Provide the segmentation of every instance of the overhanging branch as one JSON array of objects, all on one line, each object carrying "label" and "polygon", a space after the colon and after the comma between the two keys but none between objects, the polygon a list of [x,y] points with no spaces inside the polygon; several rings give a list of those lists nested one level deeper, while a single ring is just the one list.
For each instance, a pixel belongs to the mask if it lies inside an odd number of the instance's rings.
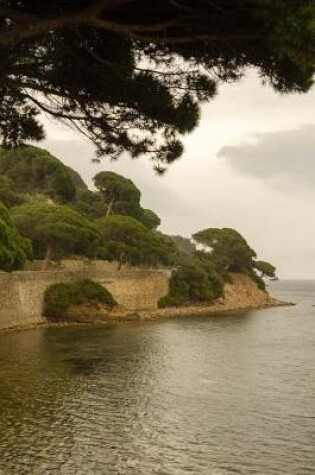
[{"label": "overhanging branch", "polygon": [[198,29],[192,31],[192,26],[197,17],[191,13],[177,15],[172,18],[154,23],[135,24],[123,23],[106,18],[108,11],[120,5],[131,2],[133,0],[99,0],[88,7],[79,11],[55,17],[45,18],[40,19],[34,15],[30,15],[19,10],[15,10],[8,8],[0,7],[0,15],[12,20],[12,24],[8,24],[0,29],[0,47],[13,46],[18,44],[24,40],[40,36],[49,32],[65,28],[83,26],[88,26],[122,35],[132,40],[149,43],[162,44],[182,44],[193,42],[214,41],[212,42],[253,40],[260,37],[257,35],[229,35],[221,36],[203,32]]}]

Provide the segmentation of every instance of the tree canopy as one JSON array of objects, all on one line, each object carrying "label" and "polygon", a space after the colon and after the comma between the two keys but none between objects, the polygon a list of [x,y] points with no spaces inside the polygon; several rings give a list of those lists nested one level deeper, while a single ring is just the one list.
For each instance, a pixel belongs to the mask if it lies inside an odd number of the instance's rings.
[{"label": "tree canopy", "polygon": [[94,219],[116,215],[130,216],[138,220],[149,229],[156,229],[160,224],[160,218],[152,210],[143,208],[140,203],[141,193],[135,184],[129,179],[116,173],[108,171],[102,171],[95,175],[93,179],[96,191],[81,188],[77,191],[75,201],[71,204],[72,208],[90,219]]},{"label": "tree canopy", "polygon": [[72,208],[89,219],[95,219],[103,217],[107,215],[108,211],[108,207],[104,200],[104,198],[101,193],[97,192],[87,189],[81,189],[77,191],[75,203],[70,204]]},{"label": "tree canopy", "polygon": [[6,207],[10,208],[10,207],[18,205],[23,204],[25,200],[23,196],[19,193],[15,191],[14,190],[14,185],[13,180],[12,180],[8,177],[5,175],[0,175],[0,200]]},{"label": "tree canopy", "polygon": [[271,264],[271,263],[264,261],[259,260],[254,262],[254,268],[260,273],[261,277],[266,277],[270,279],[277,279],[276,272],[276,267]]},{"label": "tree canopy", "polygon": [[43,149],[31,146],[22,146],[12,149],[0,148],[0,174],[8,178],[12,191],[34,195],[38,193],[46,196],[57,202],[65,202],[73,200],[75,198],[77,187],[82,188],[84,184],[74,171],[67,167],[59,160]]},{"label": "tree canopy", "polygon": [[192,241],[188,238],[183,237],[179,235],[172,235],[168,238],[172,239],[175,244],[181,253],[182,253],[191,257],[195,255],[196,251],[196,247]]},{"label": "tree canopy", "polygon": [[17,230],[12,224],[11,219],[5,206],[0,201],[0,269],[4,271],[11,271],[23,268],[26,258],[30,256],[31,252],[31,244],[29,240],[21,236]]},{"label": "tree canopy", "polygon": [[91,258],[96,257],[104,257],[106,251],[102,246],[102,239],[95,225],[80,214],[65,206],[61,205],[39,204],[29,204],[17,207],[13,209],[11,214],[13,222],[16,226],[21,234],[31,240],[35,258],[49,260],[64,257],[71,255],[83,255]]},{"label": "tree canopy", "polygon": [[228,272],[241,272],[252,271],[253,267],[253,260],[256,256],[256,253],[250,247],[243,236],[235,230],[231,228],[207,228],[193,235],[196,242],[203,245],[211,251],[211,259],[218,268],[225,270]]},{"label": "tree canopy", "polygon": [[160,265],[168,265],[173,264],[176,251],[170,240],[164,239],[163,236],[151,230],[135,219],[129,216],[123,216],[113,215],[106,218],[102,218],[96,221],[99,228],[108,252],[109,259],[117,261],[121,263],[129,263],[133,265],[138,265],[142,264],[155,266]]},{"label": "tree canopy", "polygon": [[161,221],[159,217],[156,213],[149,209],[141,208],[141,213],[139,218],[138,219],[149,229],[156,229],[161,223]]},{"label": "tree canopy", "polygon": [[260,288],[265,289],[264,278],[276,279],[276,268],[271,264],[265,261],[260,260],[256,260],[256,253],[249,245],[243,236],[235,230],[231,228],[207,228],[193,235],[194,240],[203,246],[202,250],[197,251],[195,257],[199,259],[200,263],[208,268],[213,266],[218,274],[224,279],[228,277],[228,272],[238,272],[247,274],[254,280]]},{"label": "tree canopy", "polygon": [[41,111],[76,128],[95,143],[98,156],[105,155],[115,159],[128,151],[133,158],[145,153],[155,160],[155,166],[159,171],[181,155],[183,150],[181,135],[194,129],[199,122],[200,104],[215,96],[218,84],[237,80],[250,68],[256,69],[262,81],[269,84],[282,93],[307,91],[312,85],[314,70],[315,30],[314,23],[315,9],[314,0],[245,0],[241,1],[223,0],[150,0],[51,0],[47,2],[12,0],[0,0],[0,134],[6,146],[16,145],[28,139],[39,140],[45,135],[37,116]]},{"label": "tree canopy", "polygon": [[141,193],[140,191],[131,180],[124,177],[113,172],[108,171],[104,171],[96,174],[93,180],[95,186],[102,196],[107,207],[107,215],[114,214],[130,215],[136,218],[141,214],[140,207],[140,201]]}]

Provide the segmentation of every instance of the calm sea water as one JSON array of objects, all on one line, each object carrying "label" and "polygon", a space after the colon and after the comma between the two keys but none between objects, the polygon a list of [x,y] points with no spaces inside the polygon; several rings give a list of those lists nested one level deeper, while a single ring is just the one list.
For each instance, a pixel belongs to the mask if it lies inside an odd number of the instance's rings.
[{"label": "calm sea water", "polygon": [[233,316],[190,318],[147,323],[134,323],[100,327],[46,328],[0,335],[0,473],[6,475],[74,474],[79,475],[141,474],[178,475],[194,474],[211,475],[246,474],[273,475],[306,475],[315,473],[315,306],[315,282],[279,282],[273,285],[273,293],[281,298],[298,302],[297,306],[256,311]]}]

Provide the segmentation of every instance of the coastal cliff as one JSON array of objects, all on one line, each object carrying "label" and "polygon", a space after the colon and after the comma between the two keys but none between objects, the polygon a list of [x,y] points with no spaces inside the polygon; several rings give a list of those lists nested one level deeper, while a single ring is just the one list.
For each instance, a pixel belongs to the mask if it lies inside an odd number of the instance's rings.
[{"label": "coastal cliff", "polygon": [[225,284],[224,289],[224,297],[220,298],[215,304],[216,308],[224,305],[227,309],[229,308],[233,309],[254,308],[267,306],[276,304],[277,300],[271,297],[266,290],[263,290],[259,288],[256,282],[246,275],[238,273],[231,273],[230,276],[231,282]]},{"label": "coastal cliff", "polygon": [[237,273],[229,273],[230,281],[224,285],[223,296],[214,301],[212,304],[189,305],[177,307],[171,307],[160,309],[150,312],[141,312],[140,317],[144,319],[166,318],[168,317],[196,315],[219,314],[230,313],[255,309],[261,309],[276,306],[285,305],[285,303],[274,298],[265,290],[260,289],[255,281],[245,274]]}]

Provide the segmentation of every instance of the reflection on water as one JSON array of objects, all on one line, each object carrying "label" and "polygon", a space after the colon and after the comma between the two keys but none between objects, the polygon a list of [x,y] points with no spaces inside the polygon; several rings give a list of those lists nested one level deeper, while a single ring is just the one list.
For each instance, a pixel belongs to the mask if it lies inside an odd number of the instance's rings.
[{"label": "reflection on water", "polygon": [[315,473],[314,355],[315,283],[293,284],[278,283],[274,287],[278,295],[299,302],[298,306],[273,309],[234,316],[182,319],[151,323],[133,323],[113,326],[48,328],[0,335],[0,473],[7,475],[39,475],[146,474],[173,475],[195,474],[210,475],[247,474],[272,475],[306,475]]}]

